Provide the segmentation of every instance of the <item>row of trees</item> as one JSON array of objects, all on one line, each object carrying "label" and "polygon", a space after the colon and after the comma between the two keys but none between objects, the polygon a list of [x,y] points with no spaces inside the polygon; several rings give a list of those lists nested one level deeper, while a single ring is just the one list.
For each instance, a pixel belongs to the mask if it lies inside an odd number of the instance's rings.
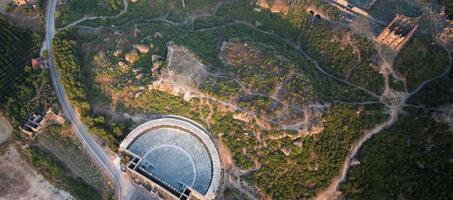
[{"label": "row of trees", "polygon": [[[55,98],[46,71],[32,70],[31,63],[31,58],[39,56],[42,34],[37,32],[32,32],[11,22],[0,14],[0,38],[2,38],[0,45],[0,109],[4,114],[8,116],[13,124],[21,124],[32,112],[41,112],[48,108],[53,106]],[[39,90],[40,94],[37,97]]]}]

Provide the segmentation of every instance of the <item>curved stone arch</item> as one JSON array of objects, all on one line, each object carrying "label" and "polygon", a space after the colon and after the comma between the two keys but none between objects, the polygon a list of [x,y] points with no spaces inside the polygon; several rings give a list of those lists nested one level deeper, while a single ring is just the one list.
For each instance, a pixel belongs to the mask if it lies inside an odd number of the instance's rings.
[{"label": "curved stone arch", "polygon": [[220,184],[221,176],[221,167],[219,155],[217,150],[214,144],[210,138],[207,130],[202,126],[198,123],[190,119],[183,117],[172,115],[165,115],[160,118],[148,121],[139,126],[129,133],[124,140],[120,143],[120,149],[128,151],[129,146],[136,140],[149,131],[153,129],[159,128],[166,127],[176,128],[193,135],[203,144],[206,149],[211,160],[212,168],[212,175],[209,187],[205,195],[206,197],[211,199],[215,197],[215,194]]}]

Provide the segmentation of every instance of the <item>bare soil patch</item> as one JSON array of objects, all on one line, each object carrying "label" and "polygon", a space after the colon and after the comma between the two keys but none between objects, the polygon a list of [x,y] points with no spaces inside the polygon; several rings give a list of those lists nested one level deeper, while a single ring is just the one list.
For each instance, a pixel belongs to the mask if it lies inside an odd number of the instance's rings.
[{"label": "bare soil patch", "polygon": [[12,132],[12,126],[10,124],[4,117],[0,116],[0,145],[4,144],[8,139],[10,136]]},{"label": "bare soil patch", "polygon": [[0,150],[0,199],[3,200],[9,199],[22,200],[26,200],[35,199],[40,200],[55,199],[70,200],[75,199],[68,193],[56,188],[48,182],[31,167],[20,155],[14,146],[11,145],[4,150]]},{"label": "bare soil patch", "polygon": [[275,0],[271,1],[267,0],[260,0],[257,2],[259,6],[266,9],[270,9],[272,13],[280,13],[285,15],[288,13],[289,9],[289,4],[284,0]]}]

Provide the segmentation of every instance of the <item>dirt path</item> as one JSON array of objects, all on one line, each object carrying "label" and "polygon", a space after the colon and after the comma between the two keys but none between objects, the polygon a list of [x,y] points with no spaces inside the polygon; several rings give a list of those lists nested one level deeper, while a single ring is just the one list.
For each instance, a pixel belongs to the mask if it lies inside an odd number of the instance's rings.
[{"label": "dirt path", "polygon": [[17,200],[46,200],[50,199],[69,200],[75,199],[68,193],[56,188],[48,182],[31,167],[20,155],[13,145],[11,145],[0,154],[0,200],[8,200],[12,199]]},{"label": "dirt path", "polygon": [[8,121],[7,119],[6,119],[2,116],[0,116],[0,146],[6,142],[10,136],[12,132],[12,127]]},{"label": "dirt path", "polygon": [[64,30],[77,25],[85,21],[99,19],[109,19],[116,18],[121,16],[125,13],[127,12],[128,8],[128,0],[123,0],[124,8],[118,14],[111,16],[90,16],[92,17],[85,16],[82,18],[76,21],[71,23],[64,27],[58,29],[58,31]]},{"label": "dirt path", "polygon": [[[448,69],[439,75],[423,82],[412,92],[404,91],[395,91],[389,87],[389,76],[393,76],[399,80],[404,81],[392,70],[393,60],[388,61],[384,58],[382,59],[386,62],[380,67],[383,69],[388,69],[387,74],[383,73],[385,80],[385,88],[386,88],[382,94],[377,94],[371,91],[366,88],[331,74],[318,64],[318,61],[311,57],[303,50],[298,41],[291,41],[275,33],[262,30],[258,28],[254,25],[245,21],[236,21],[218,26],[193,30],[193,22],[197,17],[192,18],[192,29],[187,30],[180,27],[180,24],[170,21],[163,17],[140,21],[141,23],[161,21],[168,24],[181,31],[203,32],[236,25],[244,25],[260,33],[275,37],[281,41],[291,46],[301,53],[306,58],[315,65],[316,69],[322,74],[328,77],[345,84],[360,90],[379,101],[355,102],[350,102],[364,105],[369,104],[385,104],[386,110],[389,114],[389,118],[385,121],[376,125],[373,129],[366,131],[362,137],[354,144],[352,146],[345,160],[339,176],[333,179],[329,187],[318,195],[316,199],[331,199],[338,194],[338,187],[344,180],[345,182],[350,166],[350,160],[354,158],[362,146],[366,141],[386,128],[391,126],[398,120],[398,116],[406,105],[407,107],[406,101],[412,96],[422,89],[425,85],[442,77],[449,73],[452,63],[451,52],[448,51],[449,59],[449,65]],[[210,99],[209,97],[197,96],[201,98],[206,98],[224,104],[225,106],[232,107],[239,111],[243,111],[247,114],[252,114],[245,111],[230,103],[224,102],[217,99]],[[243,189],[238,180],[229,180],[230,185],[235,186],[239,189]],[[268,97],[270,95],[264,95]]]},{"label": "dirt path", "polygon": [[[351,166],[351,160],[356,157],[358,152],[364,143],[377,134],[386,128],[390,127],[398,120],[398,116],[401,112],[402,108],[406,106],[406,101],[412,96],[419,92],[423,87],[432,82],[443,77],[449,73],[452,67],[453,63],[453,59],[450,51],[443,45],[442,45],[447,52],[449,58],[449,62],[448,66],[445,71],[437,76],[430,79],[426,80],[419,85],[413,92],[396,92],[389,89],[388,75],[384,74],[384,78],[386,78],[386,88],[380,98],[380,101],[385,105],[390,115],[389,119],[382,123],[377,125],[372,130],[368,131],[353,145],[346,158],[339,176],[333,179],[330,185],[323,191],[317,195],[316,200],[326,200],[337,199],[340,194],[338,190],[340,184],[346,180],[348,172]],[[393,72],[392,65],[387,63],[394,63],[392,62],[384,62],[383,67],[389,67]]]}]

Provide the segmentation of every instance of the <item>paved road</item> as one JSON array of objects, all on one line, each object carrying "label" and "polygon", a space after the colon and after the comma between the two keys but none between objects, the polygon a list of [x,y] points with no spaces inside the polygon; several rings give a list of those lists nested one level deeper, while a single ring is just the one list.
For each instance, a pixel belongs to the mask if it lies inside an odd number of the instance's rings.
[{"label": "paved road", "polygon": [[65,94],[63,86],[60,83],[60,75],[54,64],[53,57],[53,52],[51,46],[51,42],[55,34],[55,27],[54,18],[56,6],[56,0],[49,0],[46,15],[46,24],[45,47],[48,51],[49,55],[47,62],[52,80],[53,85],[55,89],[58,100],[63,112],[68,120],[71,122],[72,126],[75,131],[78,138],[89,154],[99,165],[104,170],[106,174],[110,176],[116,191],[117,199],[144,199],[143,197],[147,198],[146,195],[138,191],[134,186],[121,171],[118,166],[115,166],[113,162],[104,150],[93,138],[88,132],[87,129],[76,115]]}]

